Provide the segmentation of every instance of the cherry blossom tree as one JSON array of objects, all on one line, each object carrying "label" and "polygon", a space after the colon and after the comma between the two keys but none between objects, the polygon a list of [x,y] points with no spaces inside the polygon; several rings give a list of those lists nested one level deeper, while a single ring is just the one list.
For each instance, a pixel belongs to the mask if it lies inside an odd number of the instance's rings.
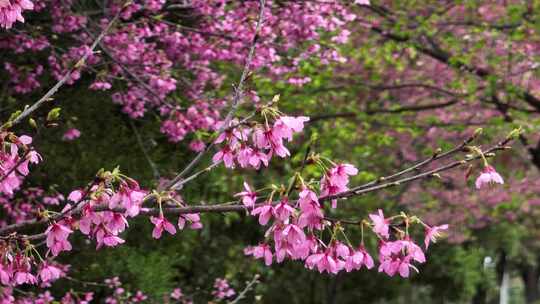
[{"label": "cherry blossom tree", "polygon": [[[142,0],[80,1],[0,0],[0,51],[2,55],[2,102],[0,198],[2,202],[0,281],[4,303],[51,302],[55,298],[67,303],[85,303],[101,297],[110,303],[161,301],[192,303],[206,298],[234,303],[243,300],[259,281],[258,275],[236,291],[225,278],[214,277],[213,289],[205,296],[185,295],[181,288],[168,290],[161,298],[124,287],[118,278],[89,283],[71,274],[83,273],[63,261],[89,250],[97,260],[109,250],[120,250],[131,243],[132,227],[143,223],[154,244],[189,231],[204,235],[216,214],[259,232],[254,242],[240,244],[242,260],[253,258],[262,266],[298,265],[331,278],[334,287],[328,293],[328,302],[335,302],[338,278],[350,272],[365,272],[367,276],[423,277],[438,238],[447,233],[452,247],[462,245],[493,229],[505,231],[508,222],[534,228],[537,172],[530,165],[540,168],[539,147],[532,145],[540,101],[536,94],[536,50],[535,6],[493,2],[466,4],[450,1],[439,3],[380,1],[182,1]],[[62,168],[50,169],[60,155],[55,145],[76,149],[82,164],[91,152],[100,153],[126,136],[131,145],[104,155],[91,169],[95,174],[70,179],[70,162],[63,159]],[[103,136],[87,131],[79,117],[89,112],[82,99],[105,103],[117,120],[105,120],[108,110],[100,110],[87,121]],[[131,157],[136,150],[145,172],[144,179],[113,162],[117,157]],[[521,268],[527,284],[527,299],[534,302],[539,296],[537,280],[526,261]],[[499,262],[510,256],[519,262],[525,253],[509,253],[509,247],[495,243],[494,250],[500,250]],[[80,291],[51,292],[61,280],[79,283]],[[96,296],[83,288],[104,285],[110,293]],[[50,175],[46,172],[63,172],[67,177]],[[521,237],[533,241],[535,231]],[[515,139],[522,145],[509,152]],[[504,205],[519,200],[518,207]],[[156,162],[156,150],[164,152]],[[121,134],[124,124],[130,135]],[[208,196],[198,189],[213,191]],[[224,252],[207,252],[214,257]]]}]

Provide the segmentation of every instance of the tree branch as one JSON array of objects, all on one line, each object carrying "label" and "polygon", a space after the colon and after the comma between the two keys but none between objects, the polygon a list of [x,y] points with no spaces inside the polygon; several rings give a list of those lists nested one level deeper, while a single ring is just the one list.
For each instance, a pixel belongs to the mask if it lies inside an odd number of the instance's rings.
[{"label": "tree branch", "polygon": [[[259,33],[264,21],[264,15],[266,0],[259,0],[260,9],[254,35],[250,49],[237,87],[235,89],[235,93],[233,97],[231,108],[224,120],[223,124],[217,132],[218,136],[227,128],[237,110],[238,106],[243,95],[243,89],[244,83],[248,75],[255,51],[257,42],[259,38]],[[166,188],[175,189],[179,186],[177,185],[188,172],[197,165],[202,158],[210,149],[215,144],[212,140],[203,151],[199,152],[193,160],[172,180],[167,184]]]},{"label": "tree branch", "polygon": [[94,41],[87,52],[79,59],[75,65],[69,69],[62,79],[61,79],[48,91],[36,102],[31,106],[24,109],[22,113],[15,118],[15,119],[11,121],[11,125],[15,125],[19,123],[34,112],[52,97],[65,83],[70,77],[73,72],[77,69],[81,68],[84,64],[87,58],[92,54],[94,50],[100,42],[105,36],[112,27],[114,23],[118,20],[122,10],[121,8],[100,34]]},{"label": "tree branch", "polygon": [[[462,151],[464,147],[474,139],[474,137],[469,137],[460,145],[444,153],[436,154],[430,158],[416,164],[411,167],[388,176],[383,179],[378,179],[365,184],[354,187],[347,191],[334,195],[319,198],[319,202],[323,203],[329,201],[336,199],[345,199],[351,197],[379,191],[421,179],[433,177],[437,173],[444,172],[481,158],[480,156],[469,157],[449,163],[431,170],[407,177],[392,181],[382,182],[386,180],[394,179],[398,177],[419,169],[436,160],[439,160],[458,153]],[[225,203],[212,205],[195,205],[191,206],[163,208],[163,214],[176,215],[195,213],[214,213],[237,212],[248,212],[253,209],[268,203],[257,203],[251,208],[238,203],[238,201],[233,201]],[[0,229],[0,236],[6,236],[11,233],[47,224],[48,220],[34,220],[26,221],[6,226]],[[508,149],[507,144],[513,139],[509,137],[483,152],[486,157],[493,157],[496,151]],[[123,208],[116,208],[112,209],[106,206],[99,206],[94,208],[95,212],[104,211],[109,211],[123,213],[127,210]],[[142,208],[140,213],[146,215],[151,215],[156,216],[160,214],[159,208]],[[28,236],[20,236],[26,239],[31,240],[39,239],[45,237],[44,233]],[[81,213],[81,208],[72,208],[70,215],[77,215]],[[153,199],[150,195],[145,202]],[[273,202],[274,205],[279,202]]]}]

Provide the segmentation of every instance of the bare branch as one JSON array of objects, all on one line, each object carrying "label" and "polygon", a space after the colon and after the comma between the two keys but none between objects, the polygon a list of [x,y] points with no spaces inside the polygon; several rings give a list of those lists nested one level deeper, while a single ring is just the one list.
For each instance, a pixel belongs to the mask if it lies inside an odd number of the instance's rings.
[{"label": "bare branch", "polygon": [[159,170],[156,164],[154,163],[149,154],[136,127],[132,120],[129,120],[130,125],[136,137],[139,147],[143,153],[144,156],[152,170],[155,179],[159,181],[160,175]]}]

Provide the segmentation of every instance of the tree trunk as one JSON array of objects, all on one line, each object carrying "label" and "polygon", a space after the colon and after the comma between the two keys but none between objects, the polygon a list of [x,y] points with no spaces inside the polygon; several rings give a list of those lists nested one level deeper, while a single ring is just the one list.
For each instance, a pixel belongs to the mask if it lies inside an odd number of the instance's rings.
[{"label": "tree trunk", "polygon": [[337,275],[333,276],[330,277],[327,289],[327,304],[333,304],[337,303],[336,301],[338,285],[338,281],[340,276],[338,273]]},{"label": "tree trunk", "polygon": [[505,250],[500,250],[499,258],[496,269],[499,289],[499,304],[508,304],[509,276],[507,264],[507,256]]},{"label": "tree trunk", "polygon": [[499,302],[499,304],[509,304],[509,294],[510,276],[509,272],[505,269],[504,271],[503,269],[503,278],[500,285]]},{"label": "tree trunk", "polygon": [[475,295],[474,296],[472,300],[472,304],[486,304],[487,302],[487,296],[486,289],[482,286],[477,286]]},{"label": "tree trunk", "polygon": [[521,274],[523,281],[525,289],[525,295],[526,303],[531,304],[539,300],[540,300],[539,279],[539,272],[537,267],[530,265],[524,265],[521,269]]}]

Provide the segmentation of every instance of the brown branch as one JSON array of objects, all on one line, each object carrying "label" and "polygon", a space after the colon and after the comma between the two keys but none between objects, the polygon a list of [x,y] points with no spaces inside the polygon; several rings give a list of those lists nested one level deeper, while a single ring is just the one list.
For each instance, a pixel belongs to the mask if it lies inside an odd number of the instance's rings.
[{"label": "brown branch", "polygon": [[[377,84],[362,82],[352,82],[345,85],[339,85],[324,87],[313,89],[307,92],[317,92],[334,91],[346,89],[356,85],[369,88],[375,90],[380,90],[385,91],[406,89],[413,88],[421,88],[437,92],[446,95],[456,97],[465,97],[471,94],[467,93],[461,93],[455,92],[433,85],[425,83],[411,83],[395,84],[387,85]],[[304,91],[295,91],[292,93],[306,93],[305,89]],[[340,79],[345,81],[347,79]]]},{"label": "brown branch", "polygon": [[[235,92],[230,110],[226,116],[223,124],[217,133],[217,135],[221,134],[227,128],[238,108],[240,101],[243,96],[243,89],[244,83],[248,76],[255,51],[257,42],[259,38],[259,33],[264,21],[264,15],[266,0],[259,0],[260,9],[252,43],[237,87],[235,88]],[[213,140],[203,151],[199,152],[191,162],[172,180],[167,184],[166,188],[174,189],[178,187],[177,185],[188,172],[197,165],[202,158],[210,149],[214,144]]]},{"label": "brown branch", "polygon": [[[481,158],[479,155],[475,157],[467,157],[461,160],[455,161],[437,168],[411,176],[378,184],[384,180],[378,179],[363,185],[356,186],[347,191],[334,195],[319,198],[319,202],[323,203],[336,199],[344,199],[399,186],[416,180],[433,177],[435,174],[452,169]],[[214,213],[237,212],[248,212],[254,208],[261,206],[268,203],[258,203],[254,206],[250,208],[238,203],[235,201],[226,203],[211,205],[199,205],[180,207],[163,208],[163,213],[170,215],[177,215],[193,213]],[[470,136],[460,145],[444,153],[437,154],[411,167],[386,177],[389,180],[419,169],[432,162],[444,158],[462,151],[463,148],[475,138]],[[29,228],[41,226],[47,223],[47,220],[31,220],[6,226],[0,230],[0,235],[6,236],[7,234]],[[483,152],[486,157],[492,157],[496,151],[508,149],[507,144],[513,139],[509,137]],[[117,208],[111,209],[106,206],[101,206],[93,208],[95,212],[103,211],[111,211],[121,213],[127,211],[123,208]],[[141,214],[158,216],[160,213],[159,208],[141,208]],[[43,238],[47,235],[43,233],[27,236],[18,236],[30,240],[34,240]],[[73,215],[77,215],[81,213],[81,208],[73,209],[74,211],[69,214]],[[154,198],[150,196],[146,198],[146,203]],[[279,202],[273,202],[274,205]]]},{"label": "brown branch", "polygon": [[87,52],[73,65],[63,77],[36,102],[31,106],[24,109],[23,112],[10,122],[12,126],[19,123],[24,119],[30,115],[40,107],[52,97],[68,80],[73,72],[83,66],[87,58],[92,54],[94,50],[100,42],[105,36],[112,27],[114,23],[118,20],[122,10],[121,8],[100,34],[94,41]]},{"label": "brown branch", "polygon": [[[448,164],[429,171],[425,172],[412,176],[400,179],[393,182],[386,183],[369,187],[363,186],[354,187],[348,191],[329,197],[323,198],[327,200],[333,199],[340,198],[345,198],[353,196],[365,194],[371,192],[380,190],[401,185],[401,184],[406,183],[420,179],[432,177],[436,174],[445,171],[458,167],[477,159],[481,159],[481,156],[476,156],[474,157],[468,157],[462,160],[452,162]],[[506,145],[513,139],[509,137],[499,143],[493,147],[483,152],[485,154],[489,154],[499,150],[507,149]]]},{"label": "brown branch", "polygon": [[355,189],[363,189],[377,184],[384,181],[388,181],[413,171],[416,171],[437,160],[441,160],[461,151],[475,139],[478,133],[474,133],[470,136],[459,145],[443,153],[436,151],[431,157],[424,160],[414,165],[399,172],[386,176],[377,179],[360,186],[355,187]]},{"label": "brown branch", "polygon": [[[392,109],[387,109],[383,108],[377,109],[371,109],[365,110],[365,114],[370,114],[383,113],[394,114],[406,112],[417,112],[431,110],[451,106],[457,104],[458,100],[454,99],[447,102],[431,104],[411,106],[405,106]],[[354,112],[344,112],[342,113],[328,114],[324,114],[310,117],[310,121],[306,123],[313,123],[317,121],[322,120],[338,118],[356,118],[358,114]]]},{"label": "brown branch", "polygon": [[442,108],[454,105],[458,103],[458,99],[454,99],[447,102],[441,103],[428,104],[424,105],[408,106],[399,107],[394,109],[383,109],[385,108],[378,109],[368,110],[364,111],[368,114],[385,113],[389,113],[396,114],[394,113],[413,112],[417,112],[431,110],[435,109]]},{"label": "brown branch", "polygon": [[[374,32],[379,34],[384,37],[398,42],[407,43],[412,43],[416,49],[417,49],[422,53],[440,62],[452,67],[469,72],[485,80],[496,75],[492,73],[488,70],[477,66],[471,65],[459,60],[452,60],[453,58],[452,54],[444,50],[430,38],[425,40],[433,47],[430,48],[426,47],[424,43],[407,34],[403,35],[399,35],[383,29],[377,26],[372,26],[371,29]],[[518,90],[518,96],[527,103],[539,112],[540,112],[540,100],[527,90],[520,87],[515,86]]]},{"label": "brown branch", "polygon": [[153,173],[155,179],[158,180],[160,179],[160,175],[159,170],[157,166],[150,156],[136,127],[132,120],[130,118],[129,123],[135,135],[138,145],[149,165],[150,166]]}]

